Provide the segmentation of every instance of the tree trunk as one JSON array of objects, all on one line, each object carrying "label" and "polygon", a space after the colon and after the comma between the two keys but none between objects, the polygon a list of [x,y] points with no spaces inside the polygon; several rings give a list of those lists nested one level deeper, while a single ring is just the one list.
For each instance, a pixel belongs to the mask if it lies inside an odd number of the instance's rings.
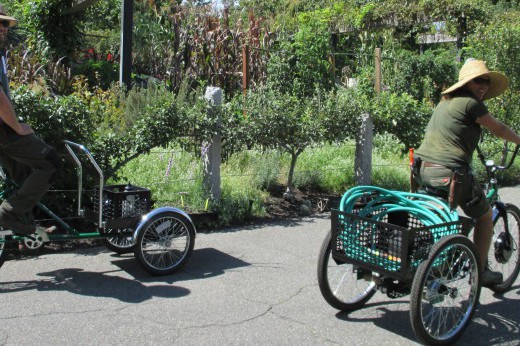
[{"label": "tree trunk", "polygon": [[284,195],[284,199],[291,200],[295,197],[294,196],[293,190],[294,192],[293,179],[294,173],[297,160],[302,151],[299,150],[295,152],[291,152],[291,161],[290,168],[288,176],[287,185],[287,189]]}]

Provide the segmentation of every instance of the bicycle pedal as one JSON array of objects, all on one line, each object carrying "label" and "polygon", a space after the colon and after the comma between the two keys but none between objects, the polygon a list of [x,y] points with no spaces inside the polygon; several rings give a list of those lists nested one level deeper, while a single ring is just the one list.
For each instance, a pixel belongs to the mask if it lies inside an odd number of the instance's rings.
[{"label": "bicycle pedal", "polygon": [[10,230],[0,230],[0,236],[8,236],[13,235],[13,232]]},{"label": "bicycle pedal", "polygon": [[[45,229],[41,227],[37,227],[35,233],[33,234],[38,236],[36,237],[40,237],[43,242],[47,242],[50,241],[48,234],[48,233]],[[36,240],[38,239],[33,239]]]}]

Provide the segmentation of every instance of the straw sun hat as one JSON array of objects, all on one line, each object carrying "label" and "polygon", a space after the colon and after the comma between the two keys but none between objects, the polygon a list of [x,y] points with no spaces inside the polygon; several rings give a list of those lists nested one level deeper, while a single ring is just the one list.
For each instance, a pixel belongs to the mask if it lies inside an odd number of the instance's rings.
[{"label": "straw sun hat", "polygon": [[3,21],[7,21],[10,23],[10,27],[17,25],[18,21],[14,18],[7,15],[3,5],[1,3],[0,6],[0,21],[5,20]]},{"label": "straw sun hat", "polygon": [[485,63],[485,61],[472,59],[468,59],[462,67],[459,73],[458,82],[442,92],[443,95],[448,94],[463,86],[473,79],[482,76],[488,76],[490,80],[489,88],[484,98],[486,100],[500,95],[508,88],[509,84],[508,78],[504,74],[494,71],[489,71]]}]

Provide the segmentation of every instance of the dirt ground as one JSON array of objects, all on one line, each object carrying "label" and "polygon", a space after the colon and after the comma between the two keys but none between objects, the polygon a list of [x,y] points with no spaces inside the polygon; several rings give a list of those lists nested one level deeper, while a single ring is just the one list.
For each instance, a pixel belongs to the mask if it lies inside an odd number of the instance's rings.
[{"label": "dirt ground", "polygon": [[318,191],[303,191],[296,189],[294,192],[294,197],[290,200],[283,197],[286,190],[284,186],[279,186],[270,191],[271,196],[267,199],[266,206],[266,210],[268,215],[267,219],[286,219],[295,218],[312,215],[316,213],[321,213],[329,210],[337,205],[341,196],[329,193]]}]

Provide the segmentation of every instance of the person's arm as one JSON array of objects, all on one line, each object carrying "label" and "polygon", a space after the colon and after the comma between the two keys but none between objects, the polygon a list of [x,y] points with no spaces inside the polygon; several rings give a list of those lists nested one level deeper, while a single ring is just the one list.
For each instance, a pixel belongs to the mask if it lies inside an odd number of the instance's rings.
[{"label": "person's arm", "polygon": [[34,133],[30,126],[24,123],[20,123],[17,118],[13,107],[10,101],[2,88],[0,86],[0,117],[2,121],[13,129],[17,134],[22,135],[28,135]]},{"label": "person's arm", "polygon": [[520,136],[517,134],[506,125],[494,117],[489,113],[481,117],[477,118],[476,122],[485,128],[498,137],[510,142],[512,142],[516,144],[520,144]]}]

